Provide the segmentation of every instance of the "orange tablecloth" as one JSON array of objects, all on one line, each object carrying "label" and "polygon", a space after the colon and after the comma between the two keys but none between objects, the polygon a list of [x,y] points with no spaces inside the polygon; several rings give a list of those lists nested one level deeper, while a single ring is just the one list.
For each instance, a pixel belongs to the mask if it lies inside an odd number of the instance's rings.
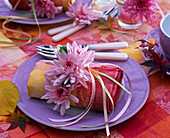
[{"label": "orange tablecloth", "polygon": [[[62,23],[51,25],[41,25],[42,32],[41,39],[32,45],[24,46],[20,48],[14,48],[0,49],[0,80],[11,80],[15,72],[20,65],[26,60],[30,57],[36,54],[36,45],[47,44],[51,45],[64,44],[68,42],[76,41],[78,43],[99,43],[112,42],[125,41],[129,43],[129,48],[121,51],[126,53],[140,64],[144,59],[140,50],[135,48],[138,44],[136,41],[143,38],[146,34],[158,26],[161,19],[161,15],[157,14],[157,20],[154,20],[152,24],[144,23],[138,30],[128,31],[127,35],[122,34],[107,30],[100,30],[96,29],[100,23],[96,21],[86,28],[80,31],[57,43],[53,43],[50,36],[47,35],[46,31],[51,28],[62,25],[60,24]],[[161,73],[159,72],[149,76],[150,89],[150,93],[148,99],[145,104],[143,108],[136,114],[132,117],[126,121],[120,124],[110,128],[111,133],[111,137],[128,137],[139,137],[158,138],[156,137],[166,138],[170,137],[170,103],[170,76],[161,77]],[[25,134],[18,128],[8,131],[9,136],[13,138],[21,138],[25,137],[28,138],[39,137],[43,138],[76,137],[92,137],[97,138],[102,137],[106,137],[105,130],[92,131],[86,132],[74,132],[56,129],[45,126],[31,120],[31,123],[26,124]],[[10,23],[9,27],[28,32],[34,36],[38,35],[38,31],[37,26],[19,24],[15,23]],[[159,4],[165,14],[170,12],[170,0],[159,0]],[[6,38],[3,34],[2,26],[0,28],[0,40],[10,40]],[[120,28],[115,20],[115,29]],[[2,24],[2,19],[0,22],[0,27]],[[148,68],[144,68],[147,72]],[[65,22],[61,24],[65,24],[68,22]],[[13,35],[17,37],[14,33]]]}]

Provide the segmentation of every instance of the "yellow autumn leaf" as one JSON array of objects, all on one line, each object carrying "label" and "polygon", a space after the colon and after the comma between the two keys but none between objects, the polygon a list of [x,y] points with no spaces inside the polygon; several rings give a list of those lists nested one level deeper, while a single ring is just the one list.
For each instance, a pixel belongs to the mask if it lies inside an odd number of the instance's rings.
[{"label": "yellow autumn leaf", "polygon": [[1,81],[0,82],[0,115],[8,115],[10,111],[11,112],[14,112],[15,109],[19,100],[19,93],[18,89],[15,84],[8,80],[3,80]]},{"label": "yellow autumn leaf", "polygon": [[142,58],[143,56],[140,48],[135,48],[137,47],[142,43],[139,41],[137,42],[132,44],[127,47],[129,48],[122,49],[118,51],[121,51],[123,53],[129,54],[127,55],[129,56],[135,60],[137,61],[138,60]]},{"label": "yellow autumn leaf", "polygon": [[150,37],[148,37],[148,39],[151,44],[155,44],[155,40]]},{"label": "yellow autumn leaf", "polygon": [[110,13],[107,19],[107,23],[108,27],[112,27],[113,23],[113,18],[112,20]]}]

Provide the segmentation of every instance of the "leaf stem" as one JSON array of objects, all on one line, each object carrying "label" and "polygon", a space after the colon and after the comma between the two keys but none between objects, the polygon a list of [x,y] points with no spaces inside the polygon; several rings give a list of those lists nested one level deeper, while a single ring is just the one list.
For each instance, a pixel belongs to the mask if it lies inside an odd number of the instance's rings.
[{"label": "leaf stem", "polygon": [[121,31],[108,27],[109,30],[117,32],[123,34],[127,34],[127,32]]}]

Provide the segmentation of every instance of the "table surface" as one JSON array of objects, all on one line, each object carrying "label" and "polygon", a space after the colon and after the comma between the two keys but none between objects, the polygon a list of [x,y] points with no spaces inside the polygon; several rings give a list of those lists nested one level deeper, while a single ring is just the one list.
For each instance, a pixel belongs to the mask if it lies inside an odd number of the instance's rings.
[{"label": "table surface", "polygon": [[[62,40],[57,43],[52,42],[51,36],[48,36],[46,32],[48,29],[63,25],[68,23],[70,21],[49,25],[42,25],[41,28],[42,30],[41,39],[35,43],[31,45],[25,46],[18,48],[12,48],[0,49],[0,80],[12,80],[14,74],[19,66],[26,60],[30,57],[36,54],[36,45],[47,44],[56,46],[58,44],[65,44],[68,42],[72,43],[74,40],[78,43],[92,43],[90,44],[101,43],[114,42],[125,41],[129,43],[129,48],[120,51],[128,54],[128,55],[139,63],[141,63],[145,60],[140,50],[134,48],[140,44],[136,41],[145,37],[144,36],[152,30],[158,27],[161,17],[159,13],[157,13],[157,19],[152,22],[151,24],[145,23],[138,29],[129,31],[127,35],[107,30],[101,30],[97,29],[100,23],[95,21],[89,26],[70,36]],[[163,79],[160,72],[157,72],[148,76],[150,85],[150,91],[149,96],[145,104],[139,112],[132,117],[126,121],[120,124],[110,128],[111,137],[128,137],[141,137],[158,138],[156,137],[166,138],[170,137],[170,126],[169,128],[170,120],[170,76],[165,76]],[[40,124],[32,120],[31,122],[26,124],[25,134],[18,127],[15,129],[7,131],[10,137],[15,138],[21,138],[25,137],[30,138],[39,138],[37,137],[46,138],[51,138],[55,137],[59,138],[66,137],[92,137],[97,138],[102,137],[106,137],[106,133],[104,129],[103,130],[99,130],[84,132],[75,132],[51,128]],[[25,25],[11,22],[7,26],[11,28],[25,31],[29,33],[33,36],[38,36],[38,31],[37,26],[29,25]],[[170,13],[170,0],[158,0],[161,8],[165,14]],[[0,20],[0,40],[10,41],[5,35],[4,37],[2,26],[3,20]],[[115,30],[116,29],[122,30],[117,23],[117,19],[115,19],[114,26]],[[148,68],[142,66],[146,73],[148,72]],[[23,37],[20,35],[16,34],[12,33],[16,37]],[[4,117],[0,116],[0,119]],[[2,136],[0,131],[0,137]]]}]

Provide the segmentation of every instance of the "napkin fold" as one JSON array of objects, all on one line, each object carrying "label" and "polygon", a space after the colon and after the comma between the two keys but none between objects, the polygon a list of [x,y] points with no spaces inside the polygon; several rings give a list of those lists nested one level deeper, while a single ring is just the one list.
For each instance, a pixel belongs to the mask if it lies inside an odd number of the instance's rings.
[{"label": "napkin fold", "polygon": [[[37,98],[41,98],[45,93],[45,89],[43,87],[45,83],[47,83],[43,74],[51,68],[51,66],[46,64],[44,60],[40,60],[42,61],[37,62],[34,69],[30,74],[30,75],[27,86],[28,90],[28,96]],[[87,82],[88,88],[87,90],[85,87],[81,86],[75,89],[72,93],[75,96],[79,99],[79,103],[72,103],[71,101],[71,105],[79,107],[86,108],[90,100],[92,88],[91,82]],[[121,68],[117,66],[108,64],[110,65],[106,65],[96,66],[96,67],[93,65],[92,69],[99,71],[108,75],[119,82],[120,83],[122,82],[123,74],[123,72]],[[113,100],[115,107],[121,91],[121,88],[115,83],[109,79],[103,76],[101,76],[102,79],[106,87],[110,93]],[[90,109],[98,111],[103,111],[103,103],[102,88],[100,84],[96,78],[96,93],[92,108]],[[112,104],[109,98],[107,96],[106,100],[107,104],[107,109],[109,113],[112,109]]]}]

